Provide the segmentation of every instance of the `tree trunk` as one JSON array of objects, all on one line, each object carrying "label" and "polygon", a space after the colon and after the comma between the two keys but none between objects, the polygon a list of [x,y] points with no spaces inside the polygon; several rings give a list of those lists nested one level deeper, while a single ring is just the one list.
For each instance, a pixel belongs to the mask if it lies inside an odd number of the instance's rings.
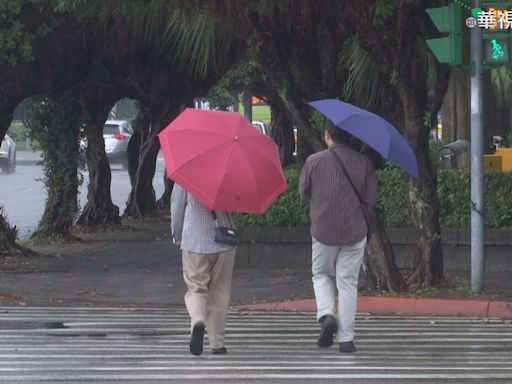
[{"label": "tree trunk", "polygon": [[442,138],[446,143],[450,143],[456,140],[457,136],[457,125],[456,92],[457,88],[455,82],[455,76],[453,70],[450,77],[449,85],[445,96],[444,101],[442,108]]},{"label": "tree trunk", "polygon": [[311,125],[305,112],[309,107],[297,96],[288,91],[283,87],[279,92],[279,96],[290,113],[290,115],[294,124],[297,128],[301,138],[307,141],[311,148],[315,152],[325,149],[325,145],[321,139],[321,135]]},{"label": "tree trunk", "polygon": [[[160,144],[156,135],[183,109],[181,104],[170,103],[164,98],[158,98],[160,104],[153,106],[150,110],[150,120],[148,138],[143,142],[139,158],[139,165],[136,173],[135,182],[128,200],[124,215],[129,217],[138,218],[146,216],[154,216],[158,215],[157,203],[155,193],[153,186],[153,179],[156,167],[156,161],[160,147]],[[142,107],[141,110],[146,110]]]},{"label": "tree trunk", "polygon": [[294,157],[293,153],[295,149],[293,126],[292,120],[286,107],[277,94],[268,97],[268,102],[272,110],[271,120],[272,132],[272,136],[279,148],[280,157],[282,166],[285,167],[294,163]]},{"label": "tree trunk", "polygon": [[251,123],[253,119],[252,114],[252,95],[250,91],[246,89],[246,90],[243,91],[242,96],[242,101],[244,109],[244,117]]},{"label": "tree trunk", "polygon": [[366,276],[366,290],[373,291],[401,292],[405,290],[406,286],[404,282],[397,266],[394,251],[392,245],[387,235],[383,221],[378,211],[373,211],[372,214],[375,225],[375,232],[367,247],[362,268],[363,272]]},{"label": "tree trunk", "polygon": [[436,170],[431,163],[428,148],[430,126],[424,126],[423,120],[423,114],[415,101],[414,95],[401,87],[399,94],[404,108],[406,135],[411,146],[416,155],[421,182],[409,177],[409,197],[411,217],[418,236],[419,259],[418,264],[409,279],[410,283],[419,284],[430,286],[444,280],[443,265],[443,258],[441,238],[441,230],[439,220],[439,213],[440,209],[437,197],[437,183]]},{"label": "tree trunk", "polygon": [[470,73],[465,70],[452,70],[452,72],[455,76],[456,98],[456,133],[457,131],[456,140],[463,139],[470,140],[470,99]]},{"label": "tree trunk", "polygon": [[48,195],[43,216],[33,237],[43,239],[54,236],[71,237],[75,219],[78,212],[78,203],[77,198],[79,181],[77,172],[79,152],[79,128],[81,111],[76,92],[68,91],[57,95],[45,98],[43,102],[37,100],[31,107],[37,109],[30,121],[29,125],[41,146],[43,154],[44,179]]},{"label": "tree trunk", "polygon": [[86,226],[107,225],[118,225],[122,223],[119,214],[119,208],[113,204],[111,197],[111,169],[105,151],[105,144],[103,136],[103,126],[109,115],[110,110],[117,98],[114,94],[100,94],[97,89],[86,89],[82,98],[82,104],[84,108],[85,124],[85,131],[87,139],[87,147],[86,151],[89,174],[88,199],[81,215],[77,221],[78,225]]},{"label": "tree trunk", "polygon": [[448,88],[446,92],[442,109],[443,140],[448,143],[461,139],[470,139],[470,80],[469,73],[464,70],[453,69],[451,72]]},{"label": "tree trunk", "polygon": [[506,139],[509,131],[510,133],[510,106],[499,100],[491,81],[490,73],[485,73],[483,77],[483,96],[486,101],[484,104],[483,118],[484,136],[483,142],[484,146],[483,148],[485,153],[494,153],[493,142],[493,136],[500,136]]},{"label": "tree trunk", "polygon": [[135,184],[137,170],[139,166],[139,160],[140,152],[142,144],[142,138],[143,134],[140,129],[134,128],[134,132],[129,142],[127,147],[128,167],[128,172],[130,180],[131,186],[133,188]]},{"label": "tree trunk", "polygon": [[139,218],[157,215],[157,209],[155,192],[152,183],[156,167],[156,161],[159,149],[159,144],[155,135],[150,135],[146,141],[142,146],[139,161],[139,165],[136,174],[135,183],[130,194],[124,214],[126,217]]},{"label": "tree trunk", "polygon": [[168,178],[166,170],[164,173],[163,180],[165,189],[160,198],[157,202],[157,206],[158,210],[164,212],[164,213],[168,213],[170,209],[170,199],[174,182],[170,179]]}]

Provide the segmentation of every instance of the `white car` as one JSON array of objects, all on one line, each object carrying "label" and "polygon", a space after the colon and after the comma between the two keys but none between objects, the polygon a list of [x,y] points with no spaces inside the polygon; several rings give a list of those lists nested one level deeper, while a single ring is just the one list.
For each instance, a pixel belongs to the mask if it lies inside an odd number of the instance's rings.
[{"label": "white car", "polygon": [[270,127],[267,123],[260,121],[252,121],[253,126],[257,128],[260,132],[268,136],[270,136],[271,132],[271,128]]},{"label": "white car", "polygon": [[127,147],[130,139],[133,134],[133,129],[130,123],[124,120],[106,120],[103,130],[103,135],[105,143],[105,151],[108,159],[111,164],[116,163],[122,165],[124,169],[128,169],[128,162]]},{"label": "white car", "polygon": [[16,167],[16,144],[13,139],[6,134],[3,139],[0,148],[0,169],[2,170],[2,174],[14,174]]}]

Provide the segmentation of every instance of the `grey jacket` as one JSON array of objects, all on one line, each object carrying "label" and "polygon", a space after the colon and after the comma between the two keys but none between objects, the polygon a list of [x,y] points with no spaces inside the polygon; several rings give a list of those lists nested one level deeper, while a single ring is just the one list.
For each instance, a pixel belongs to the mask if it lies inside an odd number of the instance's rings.
[{"label": "grey jacket", "polygon": [[[171,230],[175,242],[181,241],[180,249],[191,252],[205,254],[215,253],[233,248],[233,246],[215,242],[214,237],[215,223],[211,211],[203,204],[197,200],[189,193],[177,184],[175,184],[171,195]],[[219,226],[231,226],[232,221],[229,213],[221,211],[215,211]]]}]

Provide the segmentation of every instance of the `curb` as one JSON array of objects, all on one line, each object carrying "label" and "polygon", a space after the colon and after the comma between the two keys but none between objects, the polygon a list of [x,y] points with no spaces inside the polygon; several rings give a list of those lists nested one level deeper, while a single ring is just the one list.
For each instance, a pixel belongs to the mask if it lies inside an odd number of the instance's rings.
[{"label": "curb", "polygon": [[[512,302],[508,301],[500,301],[492,299],[459,299],[427,298],[389,297],[361,296],[358,299],[358,312],[383,315],[391,314],[433,316],[466,316],[493,317],[507,319],[512,319]],[[266,311],[278,310],[289,311],[297,311],[312,312],[316,311],[315,299],[306,299],[304,300],[290,301],[270,303],[259,303],[243,305],[237,305],[236,309],[255,311],[259,310]]]}]

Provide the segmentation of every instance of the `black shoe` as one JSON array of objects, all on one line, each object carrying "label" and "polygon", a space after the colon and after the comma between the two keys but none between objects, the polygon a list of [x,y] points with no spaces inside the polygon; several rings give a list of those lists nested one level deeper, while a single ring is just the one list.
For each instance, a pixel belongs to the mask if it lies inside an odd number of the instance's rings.
[{"label": "black shoe", "polygon": [[227,354],[227,350],[226,347],[222,347],[220,348],[213,348],[212,350],[212,354],[217,355],[222,355]]},{"label": "black shoe", "polygon": [[322,325],[319,337],[317,343],[319,347],[325,348],[330,347],[333,343],[333,338],[334,334],[337,330],[337,322],[335,317],[331,315],[326,315],[321,318],[320,321]]},{"label": "black shoe", "polygon": [[205,326],[203,322],[199,321],[193,327],[190,342],[190,352],[195,355],[201,355],[203,351],[203,342],[205,330]]},{"label": "black shoe", "polygon": [[350,342],[343,342],[339,343],[339,346],[340,352],[345,353],[351,353],[356,352],[357,349],[356,348],[353,341],[348,341]]}]

